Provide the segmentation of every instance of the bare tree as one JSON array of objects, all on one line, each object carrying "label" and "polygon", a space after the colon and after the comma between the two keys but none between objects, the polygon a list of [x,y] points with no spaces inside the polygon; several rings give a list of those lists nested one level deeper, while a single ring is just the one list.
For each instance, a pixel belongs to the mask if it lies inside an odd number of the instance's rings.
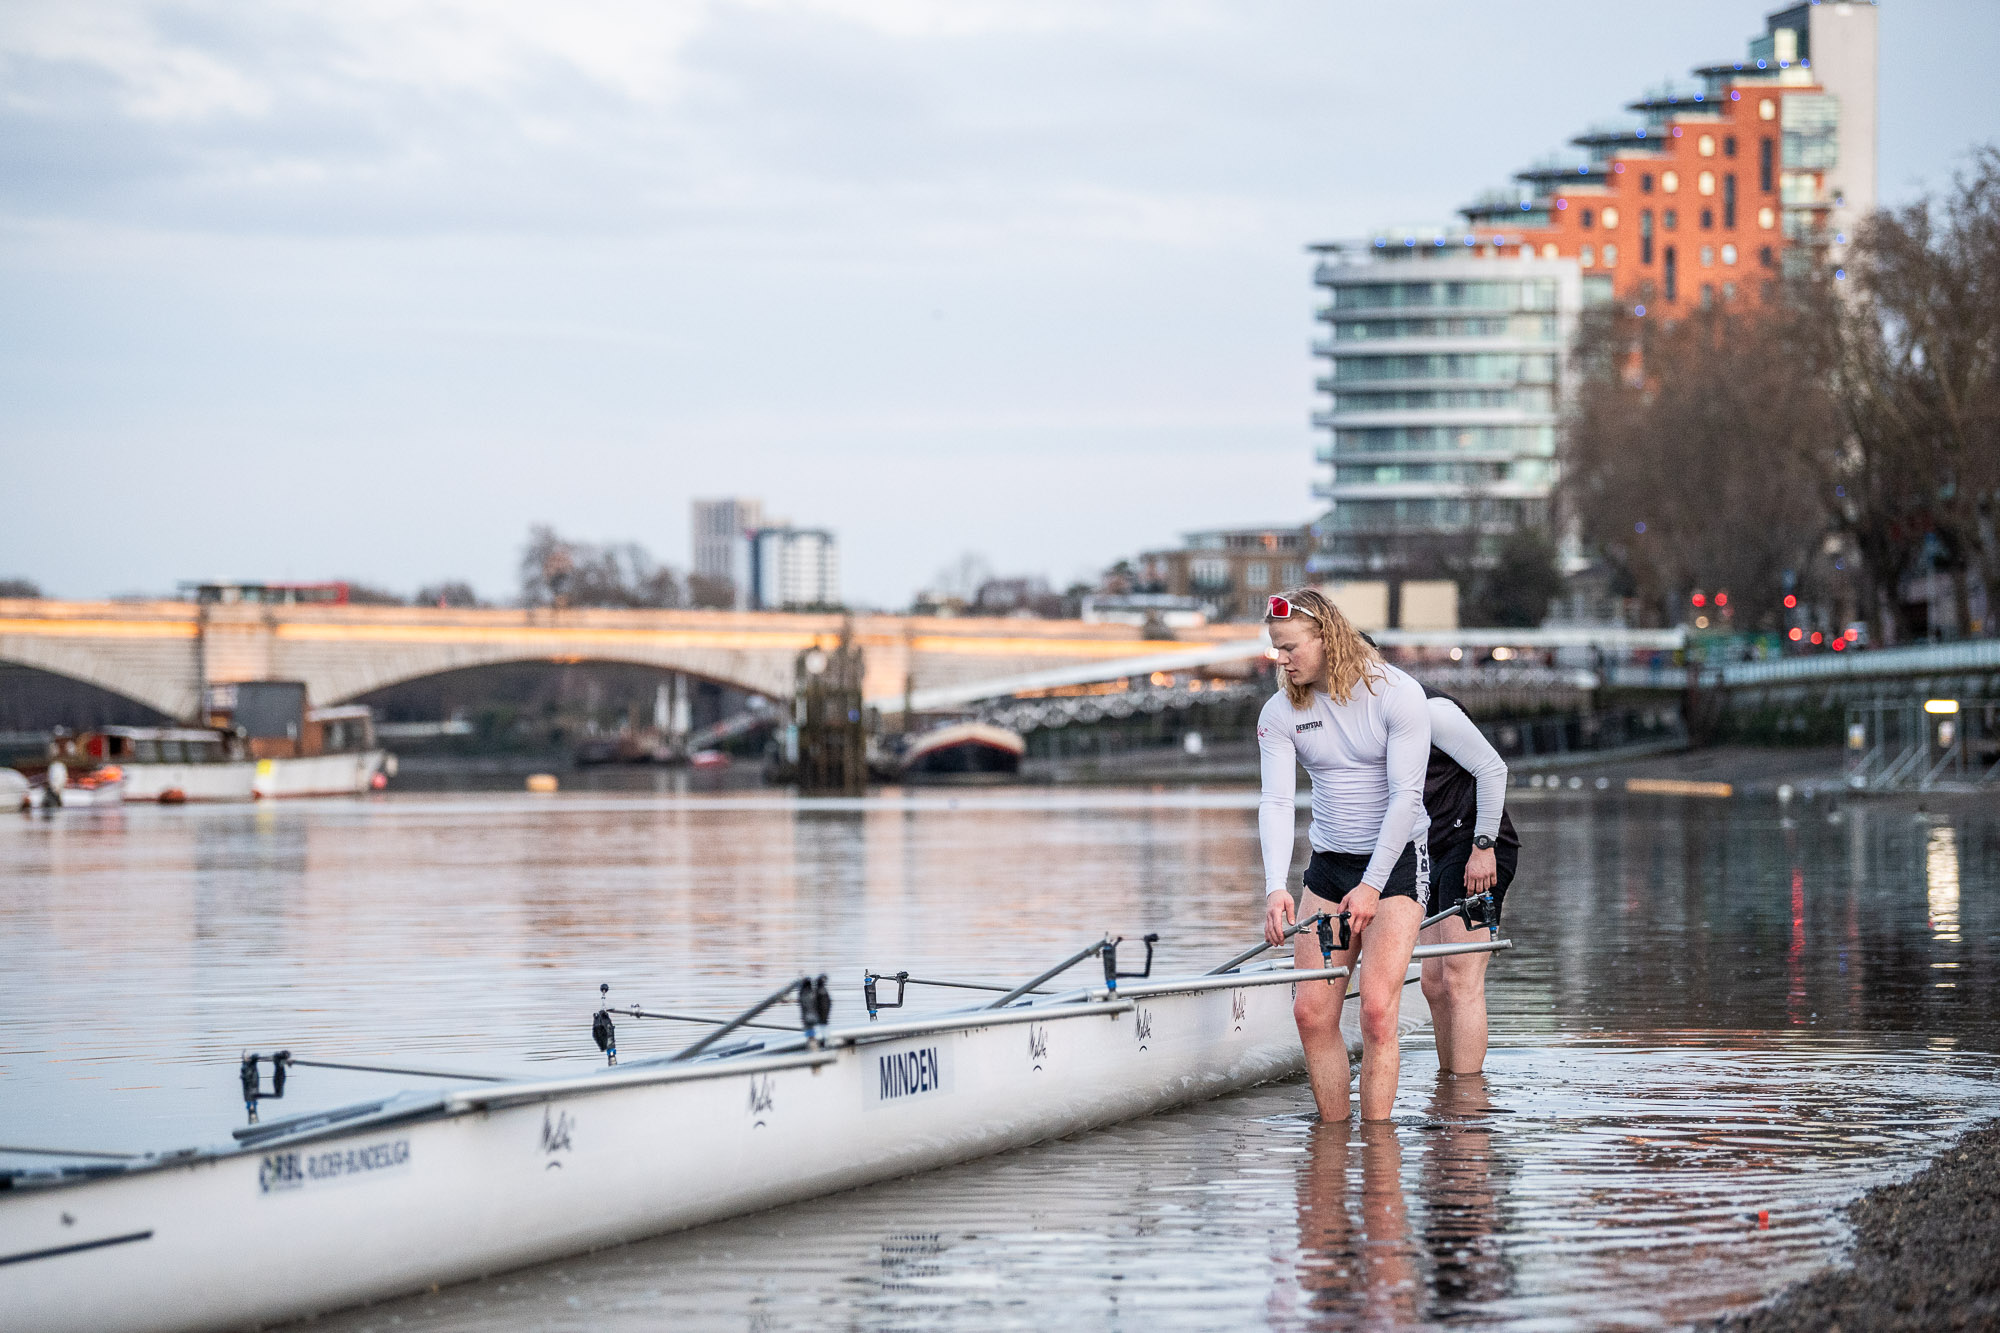
[{"label": "bare tree", "polygon": [[412,605],[437,607],[472,608],[482,605],[475,591],[468,582],[449,580],[421,587],[412,599]]},{"label": "bare tree", "polygon": [[1894,639],[1912,636],[1914,616],[1898,595],[1905,578],[1934,568],[1950,577],[1960,632],[1972,627],[1971,592],[1982,592],[1990,633],[2000,572],[2000,149],[1982,148],[1941,205],[1926,201],[1875,215],[1859,228],[1841,280],[1819,275],[1795,291],[1794,337],[1803,360],[1827,382],[1845,428],[1821,454],[1831,515],[1864,556],[1878,620]]},{"label": "bare tree", "polygon": [[1576,517],[1583,537],[1634,587],[1649,620],[1676,622],[1691,591],[1728,592],[1733,622],[1744,628],[1775,628],[1782,623],[1782,597],[1809,570],[1826,526],[1811,462],[1824,440],[1838,431],[1818,382],[1798,370],[1779,320],[1703,310],[1678,321],[1646,320],[1620,310],[1597,314],[1587,323],[1578,345],[1580,385],[1564,434],[1563,505]]},{"label": "bare tree", "polygon": [[729,610],[737,605],[737,587],[733,580],[719,576],[690,574],[687,580],[689,605],[700,608]]},{"label": "bare tree", "polygon": [[671,567],[656,563],[640,544],[632,543],[598,545],[564,539],[546,524],[532,527],[520,562],[522,605],[636,608],[674,608],[687,604],[679,576]]},{"label": "bare tree", "polygon": [[368,606],[398,606],[406,604],[400,594],[356,580],[346,580],[347,590],[347,600],[350,604]]}]

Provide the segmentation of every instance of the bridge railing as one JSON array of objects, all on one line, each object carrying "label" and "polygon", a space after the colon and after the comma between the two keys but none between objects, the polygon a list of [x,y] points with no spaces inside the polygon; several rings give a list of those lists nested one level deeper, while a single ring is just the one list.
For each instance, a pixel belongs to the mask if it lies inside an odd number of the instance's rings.
[{"label": "bridge railing", "polygon": [[1702,669],[1701,678],[1703,686],[1734,687],[1781,683],[1862,678],[1880,676],[1915,676],[1983,671],[2000,669],[2000,639],[1982,639],[1756,662],[1729,663]]}]

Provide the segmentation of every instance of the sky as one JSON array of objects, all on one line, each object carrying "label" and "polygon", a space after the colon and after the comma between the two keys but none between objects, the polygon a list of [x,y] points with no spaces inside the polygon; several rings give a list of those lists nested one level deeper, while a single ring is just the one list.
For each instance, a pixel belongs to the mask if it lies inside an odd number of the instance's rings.
[{"label": "sky", "polygon": [[[11,0],[0,8],[0,571],[67,598],[167,592],[186,580],[354,578],[405,593],[450,578],[507,601],[530,524],[589,541],[637,541],[673,565],[688,564],[691,498],[760,496],[770,514],[837,532],[849,602],[895,609],[970,551],[999,573],[1043,574],[1059,587],[1199,527],[1304,522],[1315,516],[1312,242],[1402,221],[1438,220],[1662,80],[1739,55],[1773,4],[1731,0],[1539,0],[1533,5],[1271,0],[648,0],[264,0]],[[1972,145],[2000,141],[2000,100],[1989,95],[2000,33],[1994,0],[1886,0],[1881,7],[1881,192],[1892,205],[1944,187]]]}]

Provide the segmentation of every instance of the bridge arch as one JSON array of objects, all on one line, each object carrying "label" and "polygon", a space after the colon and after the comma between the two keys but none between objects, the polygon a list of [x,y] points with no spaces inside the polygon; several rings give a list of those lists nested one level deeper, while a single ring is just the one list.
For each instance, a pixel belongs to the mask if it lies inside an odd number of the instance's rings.
[{"label": "bridge arch", "polygon": [[433,677],[486,667],[541,664],[565,665],[595,663],[646,667],[683,674],[750,693],[776,697],[789,696],[793,687],[791,663],[769,655],[666,643],[635,642],[620,644],[576,644],[577,651],[526,650],[518,643],[462,643],[417,645],[359,656],[355,660],[317,663],[294,678],[304,679],[314,703],[341,703]]},{"label": "bridge arch", "polygon": [[194,684],[198,671],[198,655],[193,635],[165,637],[165,641],[148,641],[130,650],[71,639],[5,633],[0,625],[0,663],[28,668],[80,683],[130,701],[174,720],[192,717],[199,707]]}]

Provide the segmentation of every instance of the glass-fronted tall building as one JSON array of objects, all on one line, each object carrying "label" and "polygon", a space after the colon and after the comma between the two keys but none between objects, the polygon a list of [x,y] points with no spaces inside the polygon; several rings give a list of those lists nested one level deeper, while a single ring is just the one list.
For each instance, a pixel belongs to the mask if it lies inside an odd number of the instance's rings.
[{"label": "glass-fronted tall building", "polygon": [[1811,0],[1772,11],[1742,59],[1696,69],[1697,83],[1658,89],[1627,105],[1628,118],[1598,125],[1570,140],[1574,149],[1516,173],[1514,189],[1486,194],[1461,210],[1462,224],[1440,229],[1398,229],[1355,241],[1316,246],[1315,282],[1330,297],[1318,314],[1329,334],[1315,349],[1329,367],[1317,387],[1332,397],[1313,420],[1329,432],[1319,455],[1332,474],[1315,489],[1332,506],[1315,525],[1315,574],[1417,576],[1480,562],[1506,531],[1548,521],[1568,348],[1578,315],[1589,304],[1615,301],[1639,317],[1675,319],[1716,305],[1751,310],[1775,296],[1780,275],[1817,263],[1836,268],[1854,226],[1873,208],[1876,195],[1876,8],[1871,0]]},{"label": "glass-fronted tall building", "polygon": [[1431,229],[1318,245],[1315,281],[1328,297],[1318,313],[1327,333],[1314,349],[1328,367],[1316,386],[1331,397],[1313,423],[1330,432],[1319,453],[1332,474],[1315,489],[1332,507],[1314,527],[1313,573],[1329,577],[1432,572],[1442,563],[1478,559],[1507,531],[1548,521],[1566,348],[1587,292],[1575,260],[1521,254],[1515,234]]}]

